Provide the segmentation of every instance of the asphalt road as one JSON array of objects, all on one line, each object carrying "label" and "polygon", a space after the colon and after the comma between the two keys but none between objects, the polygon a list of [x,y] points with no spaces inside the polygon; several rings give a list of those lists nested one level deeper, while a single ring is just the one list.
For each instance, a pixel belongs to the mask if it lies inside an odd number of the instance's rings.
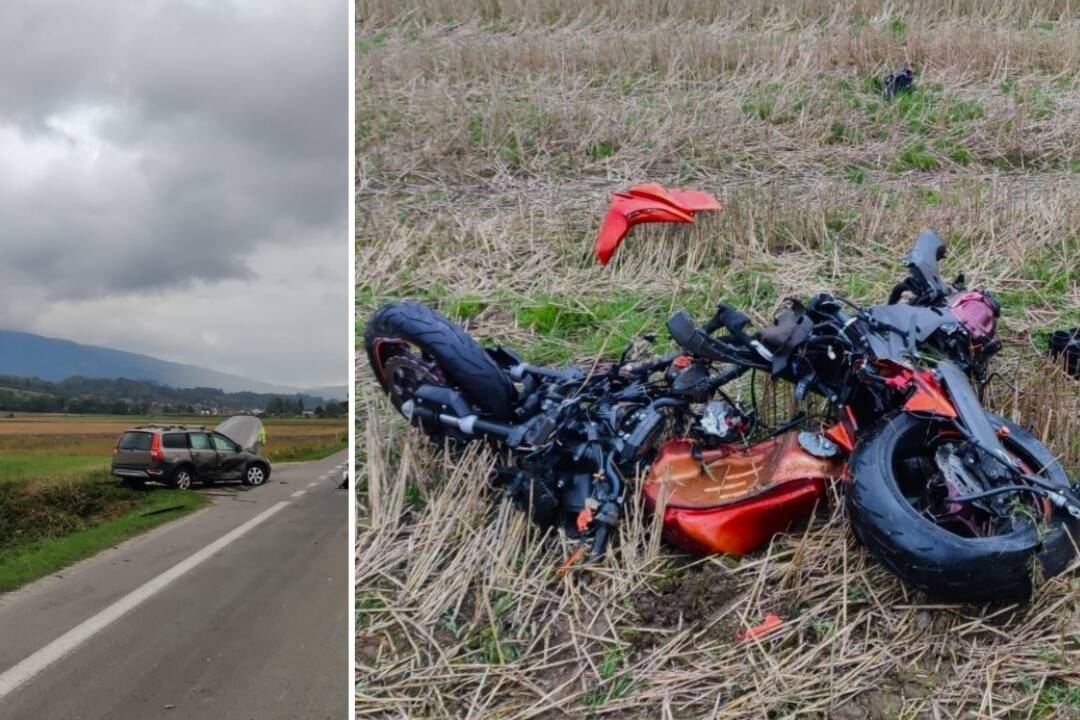
[{"label": "asphalt road", "polygon": [[340,453],[321,461],[279,466],[268,484],[255,489],[232,484],[197,490],[213,497],[213,505],[0,598],[0,719],[131,720],[215,718],[241,720],[346,718],[350,678],[347,648],[349,595],[348,494],[335,488],[347,455]]}]

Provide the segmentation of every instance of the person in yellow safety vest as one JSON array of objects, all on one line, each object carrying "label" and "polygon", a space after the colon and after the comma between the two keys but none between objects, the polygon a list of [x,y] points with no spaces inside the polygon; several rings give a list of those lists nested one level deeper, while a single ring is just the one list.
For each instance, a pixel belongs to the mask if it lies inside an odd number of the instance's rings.
[{"label": "person in yellow safety vest", "polygon": [[258,437],[256,445],[256,452],[261,453],[263,445],[267,442],[267,435],[266,431],[265,426],[261,425],[260,426]]}]

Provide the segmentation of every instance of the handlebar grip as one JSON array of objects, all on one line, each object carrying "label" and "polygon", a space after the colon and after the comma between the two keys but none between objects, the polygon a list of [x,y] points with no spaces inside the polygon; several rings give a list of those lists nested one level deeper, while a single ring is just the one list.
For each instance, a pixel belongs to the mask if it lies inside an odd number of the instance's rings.
[{"label": "handlebar grip", "polygon": [[682,347],[687,347],[692,344],[695,328],[693,321],[685,311],[679,311],[668,320],[666,324],[668,331],[677,344]]},{"label": "handlebar grip", "polygon": [[719,304],[715,315],[706,327],[714,329],[722,326],[741,344],[749,346],[752,340],[743,330],[750,322],[750,318],[739,310],[727,305]]}]

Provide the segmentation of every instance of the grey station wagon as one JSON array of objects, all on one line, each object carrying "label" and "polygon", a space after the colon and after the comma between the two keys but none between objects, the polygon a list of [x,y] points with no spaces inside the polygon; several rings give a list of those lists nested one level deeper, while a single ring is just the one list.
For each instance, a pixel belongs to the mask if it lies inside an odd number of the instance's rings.
[{"label": "grey station wagon", "polygon": [[179,489],[188,489],[194,481],[209,483],[220,480],[241,480],[245,485],[257,486],[267,481],[271,471],[270,461],[260,453],[261,421],[251,416],[235,416],[213,429],[180,425],[148,425],[136,427],[122,433],[113,450],[111,469],[112,474],[134,484],[141,484],[150,481],[161,482]]}]

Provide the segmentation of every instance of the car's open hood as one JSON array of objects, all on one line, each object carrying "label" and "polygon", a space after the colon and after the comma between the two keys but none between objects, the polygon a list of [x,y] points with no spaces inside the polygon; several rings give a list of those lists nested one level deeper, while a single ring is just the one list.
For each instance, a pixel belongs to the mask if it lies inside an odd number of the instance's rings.
[{"label": "car's open hood", "polygon": [[228,418],[216,427],[216,431],[237,443],[244,449],[252,449],[256,443],[262,430],[262,423],[259,418],[249,415],[239,415]]}]

